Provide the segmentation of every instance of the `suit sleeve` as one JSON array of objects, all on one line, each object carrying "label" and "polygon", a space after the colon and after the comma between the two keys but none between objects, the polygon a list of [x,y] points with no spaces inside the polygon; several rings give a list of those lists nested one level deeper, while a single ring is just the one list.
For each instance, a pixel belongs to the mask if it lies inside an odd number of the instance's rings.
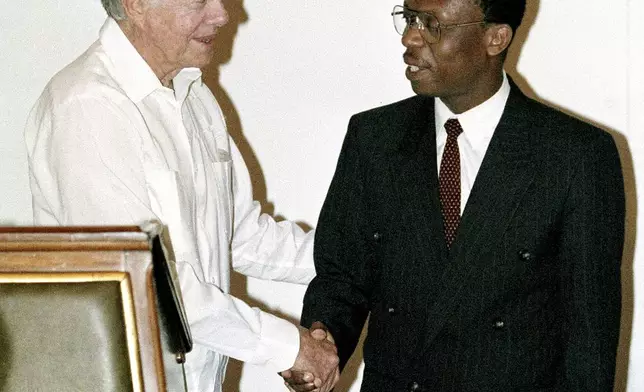
[{"label": "suit sleeve", "polygon": [[565,325],[564,373],[558,389],[562,391],[609,392],[613,390],[616,354],[620,325],[621,292],[620,271],[623,243],[625,210],[623,180],[618,153],[611,137],[603,132],[600,138],[588,142],[578,163],[570,188],[564,211],[559,247],[560,256],[563,263],[561,290],[564,303]]},{"label": "suit sleeve", "polygon": [[303,326],[308,327],[315,321],[322,321],[328,328],[336,340],[341,368],[345,365],[356,347],[368,313],[369,283],[369,254],[360,224],[364,219],[363,193],[364,189],[364,160],[360,153],[358,144],[356,118],[352,117],[340,155],[335,174],[322,209],[316,230],[314,250],[314,257],[317,274],[309,286],[305,295],[301,322]]}]

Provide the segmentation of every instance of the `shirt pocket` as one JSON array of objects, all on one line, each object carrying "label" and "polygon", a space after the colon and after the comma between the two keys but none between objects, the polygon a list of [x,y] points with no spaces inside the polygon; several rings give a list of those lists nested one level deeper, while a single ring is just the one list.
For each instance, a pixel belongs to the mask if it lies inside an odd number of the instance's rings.
[{"label": "shirt pocket", "polygon": [[[232,173],[232,165],[230,161],[207,161],[197,164],[198,179],[196,183],[196,196],[195,219],[201,230],[203,236],[207,236],[204,240],[211,244],[207,246],[217,252],[214,248],[228,249],[232,237],[233,219],[233,211],[234,207],[231,181]],[[220,257],[229,258],[225,255],[218,252]]]},{"label": "shirt pocket", "polygon": [[211,162],[210,164],[214,174],[214,185],[217,190],[218,207],[225,215],[226,220],[230,223],[226,226],[232,225],[233,211],[233,195],[232,172],[232,161],[230,160]]}]

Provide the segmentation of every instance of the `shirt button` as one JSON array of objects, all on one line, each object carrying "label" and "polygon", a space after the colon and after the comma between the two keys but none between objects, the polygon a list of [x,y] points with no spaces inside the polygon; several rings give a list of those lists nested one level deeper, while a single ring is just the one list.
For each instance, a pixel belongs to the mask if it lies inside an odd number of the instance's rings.
[{"label": "shirt button", "polygon": [[388,307],[388,309],[387,310],[389,314],[394,314],[396,313],[396,309],[393,307]]},{"label": "shirt button", "polygon": [[408,384],[408,391],[411,392],[415,392],[420,391],[420,384],[414,381]]},{"label": "shirt button", "polygon": [[505,327],[505,322],[502,320],[498,319],[493,321],[493,328],[498,330],[506,328]]},{"label": "shirt button", "polygon": [[533,254],[529,252],[526,250],[522,250],[520,251],[519,252],[519,256],[521,260],[525,261],[529,261],[533,259],[534,258]]}]

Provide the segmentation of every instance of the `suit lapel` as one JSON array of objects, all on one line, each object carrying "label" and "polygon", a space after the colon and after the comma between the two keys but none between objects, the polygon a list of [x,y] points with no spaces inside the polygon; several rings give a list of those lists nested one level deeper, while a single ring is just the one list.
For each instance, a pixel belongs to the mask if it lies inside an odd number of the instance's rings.
[{"label": "suit lapel", "polygon": [[430,309],[425,339],[421,339],[422,351],[427,348],[449,316],[461,302],[470,300],[469,296],[477,294],[468,288],[477,277],[477,271],[490,266],[484,266],[486,250],[500,237],[519,204],[522,196],[532,181],[531,171],[533,164],[531,133],[533,126],[523,110],[525,98],[516,86],[512,86],[512,90],[502,117],[491,141],[474,184],[460,223],[457,235],[449,255],[449,260],[440,282],[434,282],[441,286],[436,292],[437,296]]},{"label": "suit lapel", "polygon": [[[421,221],[418,227],[426,232],[418,233],[420,237],[428,239],[428,244],[444,244],[443,226],[438,193],[438,176],[436,160],[436,143],[434,105],[434,98],[418,96],[416,106],[403,116],[404,120],[399,125],[400,140],[395,144],[397,148],[393,153],[390,162],[390,173],[394,179],[395,191],[399,194],[402,201],[414,201],[407,204],[407,208],[412,208],[416,210],[413,215]],[[431,252],[424,255],[426,259],[436,259],[447,260],[447,246],[431,247]]]}]

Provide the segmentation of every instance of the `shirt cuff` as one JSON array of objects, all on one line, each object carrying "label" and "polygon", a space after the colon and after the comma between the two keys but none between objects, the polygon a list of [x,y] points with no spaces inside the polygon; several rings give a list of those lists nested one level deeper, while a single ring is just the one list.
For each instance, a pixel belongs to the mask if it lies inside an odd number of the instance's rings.
[{"label": "shirt cuff", "polygon": [[300,339],[300,335],[298,327],[285,320],[264,312],[262,312],[261,346],[267,359],[266,365],[279,372],[292,368],[299,353]]}]

